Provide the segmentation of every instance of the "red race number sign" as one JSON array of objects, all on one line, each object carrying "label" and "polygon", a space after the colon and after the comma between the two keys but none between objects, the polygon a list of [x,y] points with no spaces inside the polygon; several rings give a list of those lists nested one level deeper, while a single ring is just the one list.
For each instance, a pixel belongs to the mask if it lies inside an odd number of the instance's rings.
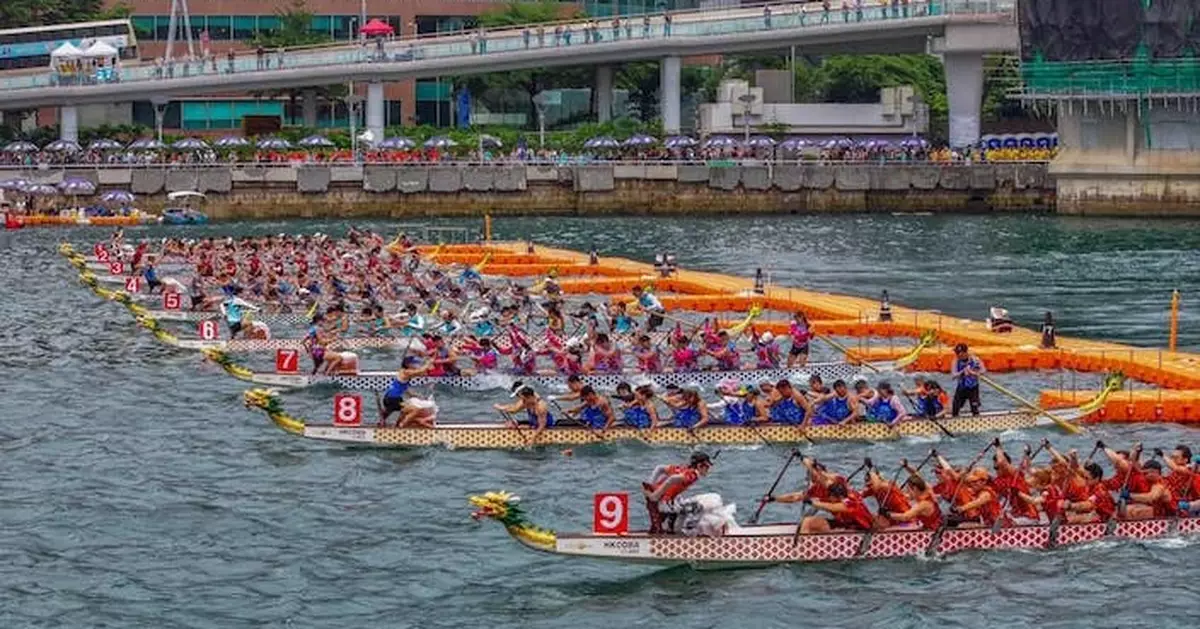
[{"label": "red race number sign", "polygon": [[628,508],[629,500],[628,493],[598,493],[594,495],[593,526],[593,532],[597,535],[625,535],[628,531]]},{"label": "red race number sign", "polygon": [[162,306],[164,310],[170,310],[177,311],[181,309],[181,294],[174,292],[167,292],[163,294]]},{"label": "red race number sign", "polygon": [[341,393],[334,396],[334,417],[333,422],[335,426],[359,426],[362,422],[362,417],[363,403],[361,395]]},{"label": "red race number sign", "polygon": [[140,283],[141,278],[137,276],[130,276],[125,279],[125,292],[132,294],[139,292],[141,281]]},{"label": "red race number sign", "polygon": [[218,336],[218,329],[217,322],[213,320],[201,320],[198,325],[198,334],[202,340],[209,341],[216,340]]},{"label": "red race number sign", "polygon": [[110,256],[108,251],[103,244],[97,243],[94,247],[94,254],[99,262],[106,263],[110,261]]},{"label": "red race number sign", "polygon": [[111,275],[123,275],[125,271],[123,262],[117,261],[109,263],[109,271]]},{"label": "red race number sign", "polygon": [[284,374],[295,374],[299,372],[299,351],[294,349],[277,349],[275,357],[275,369],[277,373]]}]

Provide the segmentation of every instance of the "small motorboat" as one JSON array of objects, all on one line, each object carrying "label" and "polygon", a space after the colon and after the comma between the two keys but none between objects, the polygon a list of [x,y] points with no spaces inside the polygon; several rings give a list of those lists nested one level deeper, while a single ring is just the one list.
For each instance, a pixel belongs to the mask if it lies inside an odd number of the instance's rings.
[{"label": "small motorboat", "polygon": [[162,217],[163,223],[176,225],[203,224],[207,223],[208,218],[205,213],[193,207],[192,204],[200,202],[206,199],[205,194],[195,191],[176,191],[168,194],[168,200],[174,202],[180,202],[181,207],[169,207],[163,210]]}]

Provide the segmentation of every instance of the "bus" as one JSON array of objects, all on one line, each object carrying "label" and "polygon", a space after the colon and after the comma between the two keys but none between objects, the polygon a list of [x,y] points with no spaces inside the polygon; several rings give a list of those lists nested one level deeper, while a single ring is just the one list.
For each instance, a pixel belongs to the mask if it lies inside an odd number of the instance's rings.
[{"label": "bus", "polygon": [[99,39],[117,49],[120,58],[126,60],[137,59],[138,55],[136,38],[130,19],[111,20],[0,30],[0,70],[9,70],[31,68],[48,68],[50,64],[50,52],[67,41],[81,49],[86,49]]}]

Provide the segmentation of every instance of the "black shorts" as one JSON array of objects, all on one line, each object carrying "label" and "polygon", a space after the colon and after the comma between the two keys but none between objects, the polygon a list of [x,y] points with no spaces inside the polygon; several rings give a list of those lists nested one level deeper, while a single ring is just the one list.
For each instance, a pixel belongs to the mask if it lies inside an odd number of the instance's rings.
[{"label": "black shorts", "polygon": [[662,325],[664,321],[663,315],[654,313],[650,313],[647,320],[647,328],[652,331]]},{"label": "black shorts", "polygon": [[809,343],[804,344],[800,345],[793,344],[789,351],[789,355],[794,356],[809,355]]},{"label": "black shorts", "polygon": [[403,398],[385,397],[382,400],[382,406],[385,413],[390,414],[394,412],[401,412],[404,402]]},{"label": "black shorts", "polygon": [[233,323],[229,323],[228,326],[231,336],[239,333],[242,329],[242,322],[239,322]]}]

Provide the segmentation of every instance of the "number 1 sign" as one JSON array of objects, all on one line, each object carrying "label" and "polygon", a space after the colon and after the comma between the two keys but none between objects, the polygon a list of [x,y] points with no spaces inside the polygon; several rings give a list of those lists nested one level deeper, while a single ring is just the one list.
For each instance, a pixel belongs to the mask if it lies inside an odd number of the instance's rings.
[{"label": "number 1 sign", "polygon": [[599,493],[594,495],[593,532],[597,535],[625,535],[628,531],[628,510],[629,498],[627,493]]}]

